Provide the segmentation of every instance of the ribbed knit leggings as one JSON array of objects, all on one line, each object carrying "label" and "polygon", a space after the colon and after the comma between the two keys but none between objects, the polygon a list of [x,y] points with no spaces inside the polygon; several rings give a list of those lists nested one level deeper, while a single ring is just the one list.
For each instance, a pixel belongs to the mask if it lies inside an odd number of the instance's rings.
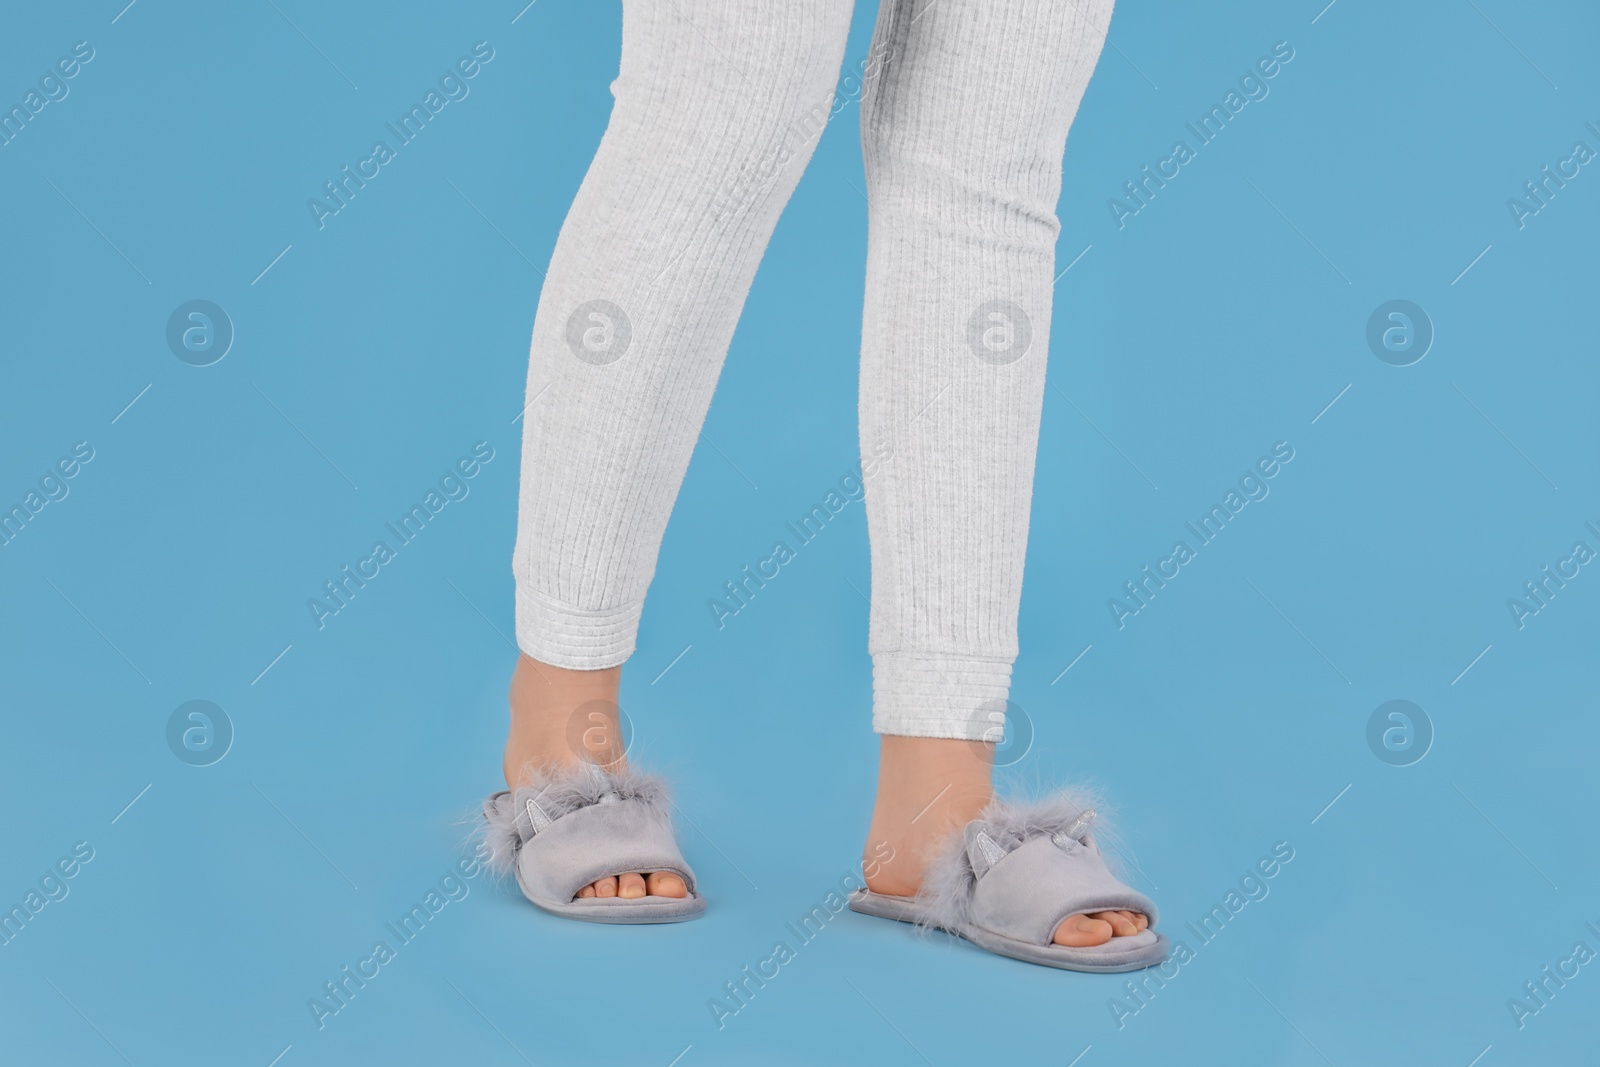
[{"label": "ribbed knit leggings", "polygon": [[[869,226],[861,358],[859,427],[871,552],[870,650],[874,671],[874,728],[884,734],[993,740],[1010,684],[1045,372],[1064,142],[1109,26],[1113,0],[883,0],[859,84]],[[524,654],[561,668],[597,669],[618,665],[630,656],[660,543],[755,271],[833,105],[850,21],[852,0],[623,0],[622,54],[609,125],[559,235],[537,309],[532,336],[515,559],[517,641]]]}]

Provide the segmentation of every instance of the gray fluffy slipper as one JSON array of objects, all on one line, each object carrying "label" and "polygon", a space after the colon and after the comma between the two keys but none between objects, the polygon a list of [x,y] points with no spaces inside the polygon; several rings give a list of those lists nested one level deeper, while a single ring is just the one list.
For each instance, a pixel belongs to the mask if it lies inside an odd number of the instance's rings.
[{"label": "gray fluffy slipper", "polygon": [[[1126,972],[1160,963],[1168,953],[1168,938],[1155,931],[1158,910],[1150,899],[1118,880],[1107,868],[1091,828],[1096,811],[1065,793],[1033,805],[1014,805],[995,800],[928,867],[922,891],[915,897],[888,896],[861,889],[852,894],[848,904],[856,912],[949,931],[992,953],[1056,968],[1093,972]],[[1055,945],[1053,931],[1070,914],[1125,909],[1145,914],[1150,926],[1136,935],[1115,937],[1103,945],[1079,948]]]},{"label": "gray fluffy slipper", "polygon": [[[587,763],[570,768],[542,772],[528,785],[490,795],[484,802],[484,837],[490,851],[490,866],[501,873],[512,873],[525,896],[539,908],[565,918],[601,923],[638,924],[677,922],[696,918],[706,909],[705,899],[696,893],[694,873],[677,849],[665,787],[660,779],[631,770],[612,772]],[[649,895],[639,898],[575,898],[581,888],[601,878],[628,873],[672,872],[682,877],[689,894],[684,899]]]}]

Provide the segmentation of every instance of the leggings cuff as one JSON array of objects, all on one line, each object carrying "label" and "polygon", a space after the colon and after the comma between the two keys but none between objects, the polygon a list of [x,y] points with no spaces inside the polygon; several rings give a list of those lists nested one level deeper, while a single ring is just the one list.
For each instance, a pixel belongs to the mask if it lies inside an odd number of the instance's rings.
[{"label": "leggings cuff", "polygon": [[610,609],[588,610],[565,604],[519,588],[516,597],[515,625],[518,648],[527,656],[559,668],[574,670],[597,670],[618,666],[629,658],[634,650],[643,601]]},{"label": "leggings cuff", "polygon": [[877,733],[890,735],[996,741],[1000,736],[1013,665],[1009,658],[891,652],[873,656],[874,703],[873,728]]}]

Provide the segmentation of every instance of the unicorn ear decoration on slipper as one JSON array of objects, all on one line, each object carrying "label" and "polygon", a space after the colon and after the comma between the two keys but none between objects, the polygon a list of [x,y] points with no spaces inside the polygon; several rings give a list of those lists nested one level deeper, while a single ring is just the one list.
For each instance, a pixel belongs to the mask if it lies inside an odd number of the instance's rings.
[{"label": "unicorn ear decoration on slipper", "polygon": [[[1152,900],[1118,880],[1108,869],[1095,838],[1097,812],[1077,798],[1063,793],[1035,805],[1009,804],[995,800],[935,857],[924,874],[923,889],[914,897],[894,897],[857,889],[848,902],[856,912],[949,931],[995,954],[1062,969],[1096,972],[1130,971],[1159,963],[1167,956],[1168,938],[1154,930],[1159,915]],[[1068,915],[1125,909],[1146,915],[1150,926],[1136,935],[1114,937],[1105,944],[1084,948],[1053,944],[1054,930]]]},{"label": "unicorn ear decoration on slipper", "polygon": [[[675,922],[697,918],[706,908],[706,900],[696,892],[694,874],[676,846],[665,785],[659,778],[629,769],[607,770],[589,762],[540,772],[527,785],[495,793],[483,801],[484,836],[493,870],[513,874],[524,895],[540,909],[565,918],[604,923],[635,924]],[[688,891],[687,897],[576,898],[577,891],[597,880],[630,872],[678,874]]]}]

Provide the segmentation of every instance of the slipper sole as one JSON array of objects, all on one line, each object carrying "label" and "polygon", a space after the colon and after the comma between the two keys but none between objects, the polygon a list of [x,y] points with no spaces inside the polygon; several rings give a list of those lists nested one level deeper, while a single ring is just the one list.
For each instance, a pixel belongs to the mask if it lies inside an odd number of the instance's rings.
[{"label": "slipper sole", "polygon": [[[1165,935],[1148,929],[1128,938],[1115,938],[1104,945],[1082,948],[1053,945],[1036,945],[1010,938],[973,926],[962,929],[939,927],[991,953],[1025,962],[1061,969],[1093,973],[1117,973],[1142,969],[1164,962],[1169,952],[1169,942]],[[876,894],[864,889],[853,892],[847,901],[850,909],[862,914],[907,923],[919,923],[924,917],[924,911],[912,899]],[[1134,945],[1117,945],[1118,941],[1135,941]]]}]

